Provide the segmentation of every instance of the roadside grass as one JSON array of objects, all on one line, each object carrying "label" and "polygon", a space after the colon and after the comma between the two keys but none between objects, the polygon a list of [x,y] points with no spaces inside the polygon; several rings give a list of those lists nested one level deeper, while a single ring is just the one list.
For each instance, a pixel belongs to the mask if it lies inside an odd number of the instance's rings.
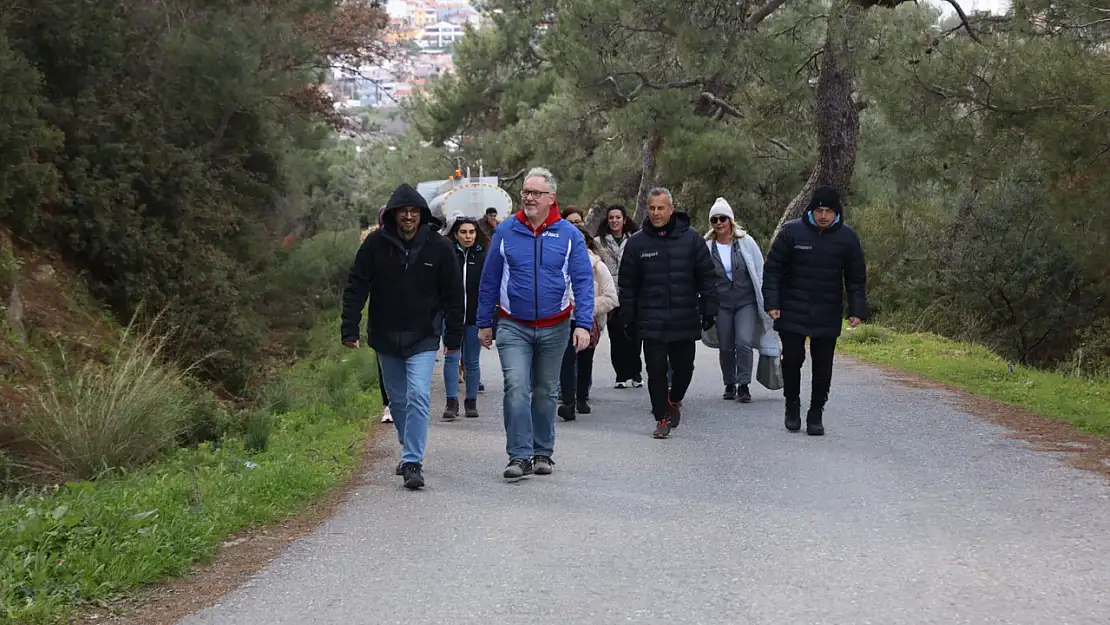
[{"label": "roadside grass", "polygon": [[222,428],[226,433],[217,443],[202,443],[193,448],[180,448],[138,470],[109,472],[93,481],[72,481],[48,489],[3,496],[0,508],[0,621],[43,624],[62,622],[81,605],[104,605],[145,584],[183,574],[215,553],[223,539],[240,530],[290,517],[343,483],[357,466],[373,414],[380,408],[374,357],[370,350],[345,351],[338,344],[337,312],[310,332],[313,352],[264,391],[266,409],[255,410]]},{"label": "roadside grass", "polygon": [[1046,371],[1015,365],[1012,372],[1007,361],[981,346],[954,341],[926,333],[900,333],[880,326],[866,324],[855,329],[846,329],[840,343],[841,351],[866,361],[889,366],[959,388],[978,395],[1023,408],[1046,418],[1065,422],[1082,431],[1110,439],[1110,379],[1080,377],[1054,371]]}]

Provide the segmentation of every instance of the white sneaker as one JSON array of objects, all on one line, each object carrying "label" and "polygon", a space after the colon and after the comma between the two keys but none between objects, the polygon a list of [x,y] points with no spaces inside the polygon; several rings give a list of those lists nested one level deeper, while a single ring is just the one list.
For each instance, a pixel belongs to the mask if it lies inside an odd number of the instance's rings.
[{"label": "white sneaker", "polygon": [[625,381],[617,381],[614,388],[619,389],[623,389],[627,388],[626,383]]},{"label": "white sneaker", "polygon": [[381,419],[381,423],[392,423],[393,421],[390,410],[389,406],[386,406],[384,410],[383,415]]}]

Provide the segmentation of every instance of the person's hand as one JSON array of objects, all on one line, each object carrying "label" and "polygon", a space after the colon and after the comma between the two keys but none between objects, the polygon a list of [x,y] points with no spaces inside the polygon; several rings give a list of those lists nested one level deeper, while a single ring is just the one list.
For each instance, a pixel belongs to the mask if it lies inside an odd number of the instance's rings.
[{"label": "person's hand", "polygon": [[493,332],[491,328],[481,328],[478,332],[478,341],[481,346],[486,349],[491,349]]},{"label": "person's hand", "polygon": [[855,328],[859,326],[862,322],[861,318],[857,317],[849,317],[849,324],[851,328]]},{"label": "person's hand", "polygon": [[706,314],[707,315],[702,315],[702,330],[707,331],[711,329],[715,324],[715,316]]},{"label": "person's hand", "polygon": [[779,319],[781,315],[781,311],[777,309],[775,309],[767,311],[769,316],[774,320],[778,320]]},{"label": "person's hand", "polygon": [[589,331],[583,328],[575,328],[573,335],[573,342],[576,352],[580,352],[589,347],[590,339],[590,335]]},{"label": "person's hand", "polygon": [[347,341],[343,342],[344,346],[351,349],[360,349],[360,341],[356,339],[357,340],[351,341]]}]

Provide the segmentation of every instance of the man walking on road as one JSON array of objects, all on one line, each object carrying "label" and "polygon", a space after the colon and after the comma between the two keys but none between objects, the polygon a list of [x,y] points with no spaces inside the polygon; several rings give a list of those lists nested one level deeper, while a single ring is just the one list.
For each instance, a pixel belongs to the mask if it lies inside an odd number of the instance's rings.
[{"label": "man walking on road", "polygon": [[403,451],[397,470],[406,488],[417,489],[425,485],[422,469],[430,416],[430,389],[441,333],[446,350],[451,354],[461,347],[464,318],[463,285],[452,245],[436,231],[425,199],[409,184],[402,184],[393,193],[381,216],[382,227],[368,235],[357,252],[343,297],[342,342],[349,348],[360,348],[359,327],[361,312],[369,297],[369,344],[377,353],[393,419]]},{"label": "man walking on road", "polygon": [[[573,333],[574,347],[578,352],[588,347],[594,318],[594,277],[584,238],[579,229],[561,218],[556,199],[556,181],[549,170],[536,168],[527,173],[522,190],[522,209],[497,226],[488,250],[480,284],[478,311],[479,342],[487,349],[491,346],[494,315],[499,315],[497,344],[504,377],[503,410],[509,460],[503,476],[512,480],[534,473],[544,475],[553,473],[556,411],[556,384],[570,333],[572,312],[575,325]],[[570,305],[572,292],[576,305]]]},{"label": "man walking on road", "polygon": [[823,413],[830,389],[836,343],[841,333],[843,314],[843,292],[847,290],[849,323],[853,329],[869,317],[869,310],[866,293],[866,266],[861,243],[857,233],[843,222],[843,209],[839,192],[835,188],[824,186],[816,189],[802,217],[786,223],[772,243],[765,265],[762,291],[767,312],[774,320],[783,345],[782,368],[786,404],[785,427],[793,433],[801,429],[800,410],[801,369],[805,359],[805,341],[809,337],[812,362],[812,378],[811,399],[806,422],[808,435],[824,435]]},{"label": "man walking on road", "polygon": [[[682,400],[692,379],[697,342],[703,331],[713,327],[718,308],[716,271],[710,253],[701,236],[691,228],[689,215],[674,210],[672,195],[667,189],[657,188],[649,192],[648,219],[641,230],[632,236],[625,248],[620,266],[618,285],[621,320],[630,336],[642,340],[652,411],[656,421],[655,438],[665,438],[680,424]],[[668,385],[668,368],[673,373]]]}]

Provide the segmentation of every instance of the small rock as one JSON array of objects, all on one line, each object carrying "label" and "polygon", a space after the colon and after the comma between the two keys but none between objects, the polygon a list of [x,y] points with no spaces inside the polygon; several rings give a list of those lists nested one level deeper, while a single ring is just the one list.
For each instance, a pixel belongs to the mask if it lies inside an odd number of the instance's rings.
[{"label": "small rock", "polygon": [[43,264],[37,268],[33,274],[33,279],[39,282],[52,282],[56,277],[56,271],[51,264]]}]

